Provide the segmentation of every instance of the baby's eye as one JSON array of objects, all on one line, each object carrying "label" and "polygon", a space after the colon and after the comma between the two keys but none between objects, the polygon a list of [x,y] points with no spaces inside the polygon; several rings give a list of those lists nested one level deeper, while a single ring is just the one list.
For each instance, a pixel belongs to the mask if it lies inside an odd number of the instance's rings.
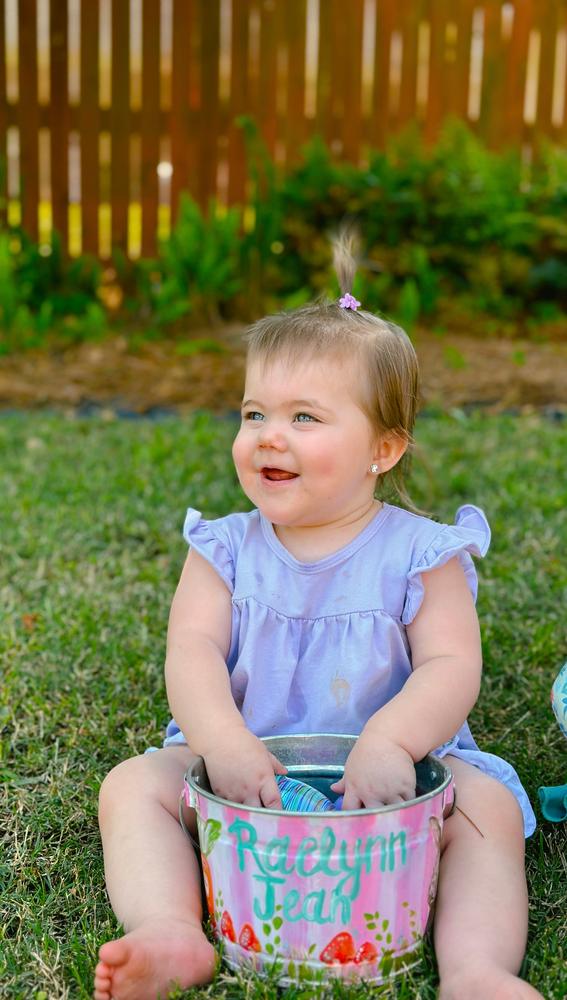
[{"label": "baby's eye", "polygon": [[296,414],[294,419],[298,422],[302,423],[305,422],[320,422],[313,415],[303,412],[299,412],[301,413]]},{"label": "baby's eye", "polygon": [[248,411],[243,414],[243,420],[248,421],[260,421],[264,419],[263,414],[258,411]]}]

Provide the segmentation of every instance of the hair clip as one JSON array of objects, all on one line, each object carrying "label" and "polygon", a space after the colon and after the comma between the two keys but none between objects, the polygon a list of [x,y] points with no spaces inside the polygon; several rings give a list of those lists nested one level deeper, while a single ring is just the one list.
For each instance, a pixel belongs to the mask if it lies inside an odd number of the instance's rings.
[{"label": "hair clip", "polygon": [[356,311],[360,307],[361,303],[348,292],[339,299],[339,306],[344,309],[350,309]]}]

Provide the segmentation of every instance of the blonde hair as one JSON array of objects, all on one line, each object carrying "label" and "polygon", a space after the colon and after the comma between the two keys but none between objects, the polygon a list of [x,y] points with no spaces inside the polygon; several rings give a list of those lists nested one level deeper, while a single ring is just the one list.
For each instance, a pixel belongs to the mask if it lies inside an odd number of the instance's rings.
[{"label": "blonde hair", "polygon": [[[378,477],[377,489],[382,495],[388,479],[401,500],[411,509],[415,509],[405,489],[405,478],[413,444],[413,433],[419,394],[419,378],[417,358],[411,341],[401,327],[363,309],[354,310],[341,307],[338,302],[322,299],[305,306],[267,316],[254,323],[247,332],[248,360],[268,363],[277,358],[292,364],[324,354],[340,359],[357,357],[361,373],[359,402],[377,435],[392,434],[402,439],[408,446],[404,457],[390,472]],[[334,266],[342,295],[351,291],[357,267],[354,235],[342,233],[333,243]]]}]

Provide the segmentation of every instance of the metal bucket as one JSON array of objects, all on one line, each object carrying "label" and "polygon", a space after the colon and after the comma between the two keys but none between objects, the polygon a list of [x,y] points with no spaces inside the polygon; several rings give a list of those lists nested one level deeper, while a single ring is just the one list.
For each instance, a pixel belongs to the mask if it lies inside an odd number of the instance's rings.
[{"label": "metal bucket", "polygon": [[[261,974],[279,974],[282,985],[298,982],[320,983],[329,977],[381,981],[416,964],[435,898],[443,821],[452,809],[454,796],[451,772],[442,761],[429,755],[416,765],[417,797],[406,803],[376,809],[305,814],[241,806],[215,796],[211,791],[202,757],[195,760],[185,775],[184,801],[196,811],[206,899],[214,934],[223,944],[223,957],[231,968],[252,968]],[[334,799],[328,787],[341,776],[355,737],[329,734],[270,737],[262,741],[287,767],[289,776],[302,779]]]}]

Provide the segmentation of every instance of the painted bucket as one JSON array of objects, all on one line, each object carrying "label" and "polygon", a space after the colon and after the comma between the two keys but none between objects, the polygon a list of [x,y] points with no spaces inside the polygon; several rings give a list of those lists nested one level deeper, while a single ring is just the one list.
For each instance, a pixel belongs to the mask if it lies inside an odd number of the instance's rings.
[{"label": "painted bucket", "polygon": [[[261,974],[277,975],[284,986],[298,981],[316,984],[330,978],[382,981],[404,971],[420,960],[421,943],[428,926],[436,893],[443,820],[453,809],[454,793],[451,771],[442,761],[430,755],[416,765],[417,797],[407,803],[370,810],[298,813],[247,807],[216,797],[211,791],[202,757],[195,760],[185,775],[184,799],[196,812],[206,900],[214,934],[223,944],[223,958],[232,969],[251,968]],[[329,786],[340,777],[356,737],[331,734],[267,737],[262,742],[288,767],[288,773],[334,798]]]}]

